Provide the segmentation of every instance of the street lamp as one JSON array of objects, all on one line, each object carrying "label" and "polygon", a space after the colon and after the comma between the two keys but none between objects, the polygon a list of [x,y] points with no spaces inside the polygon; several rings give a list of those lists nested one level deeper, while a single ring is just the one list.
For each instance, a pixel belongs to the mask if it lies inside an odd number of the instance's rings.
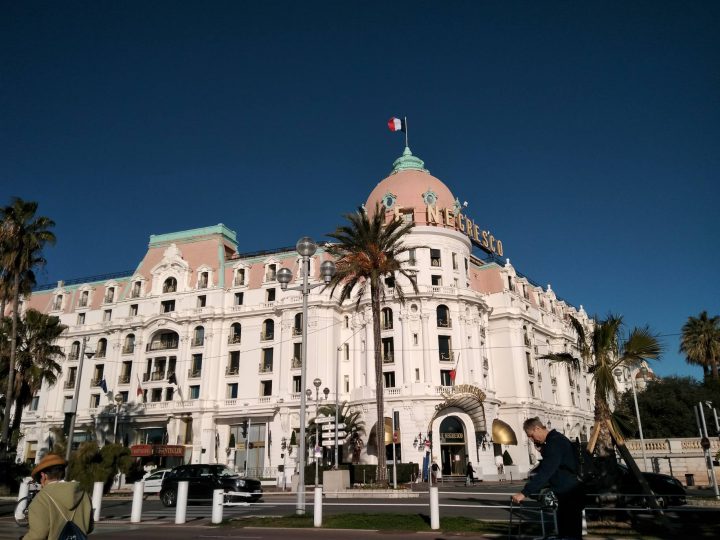
[{"label": "street lamp", "polygon": [[[300,388],[305,388],[306,383],[307,351],[307,332],[308,298],[310,291],[314,288],[328,284],[335,273],[335,264],[331,261],[326,261],[321,264],[320,271],[323,278],[323,283],[312,285],[308,284],[310,259],[317,250],[317,245],[310,237],[303,237],[296,243],[296,250],[301,257],[302,271],[302,285],[295,287],[287,287],[292,278],[292,272],[287,268],[281,268],[277,274],[277,279],[283,291],[290,290],[297,290],[301,292],[303,301],[303,319],[301,373]],[[300,425],[299,458],[299,478],[297,492],[296,515],[305,515],[305,498],[306,424],[306,398],[305,394],[301,393],[299,417]]]},{"label": "street lamp", "polygon": [[[69,463],[73,440],[77,413],[78,399],[83,368],[84,357],[92,358],[96,352],[88,351],[86,353],[86,347],[88,338],[84,337],[81,344],[77,374],[71,407],[70,411],[65,413],[70,415],[67,442],[66,454],[65,459]],[[65,473],[65,478],[67,481],[70,468],[67,466]]]},{"label": "street lamp", "polygon": [[[635,410],[638,424],[643,459],[644,469],[646,472],[648,469],[643,433],[636,392],[635,381],[631,371],[628,366],[622,366],[622,369],[618,368],[614,369],[614,374],[619,378],[621,375],[630,380],[634,401]],[[647,368],[642,364],[640,371],[645,379],[647,372]]]},{"label": "street lamp", "polygon": [[117,435],[118,419],[120,412],[121,406],[123,402],[123,398],[121,393],[116,394],[114,399],[116,404],[116,410],[114,426],[113,435],[113,442],[117,444]]},{"label": "street lamp", "polygon": [[315,387],[315,393],[316,409],[315,413],[316,421],[316,432],[314,453],[315,465],[315,488],[317,488],[319,483],[319,465],[317,453],[318,448],[320,444],[320,425],[317,421],[318,416],[319,412],[319,389],[322,383],[321,379],[317,378],[313,379],[313,384]]}]

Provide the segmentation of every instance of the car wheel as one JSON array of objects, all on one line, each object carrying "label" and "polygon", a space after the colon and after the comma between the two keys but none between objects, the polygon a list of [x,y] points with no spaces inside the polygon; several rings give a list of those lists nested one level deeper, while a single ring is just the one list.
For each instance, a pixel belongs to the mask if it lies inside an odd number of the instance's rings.
[{"label": "car wheel", "polygon": [[175,507],[177,500],[177,492],[173,489],[167,489],[160,494],[160,498],[162,503],[165,507]]}]

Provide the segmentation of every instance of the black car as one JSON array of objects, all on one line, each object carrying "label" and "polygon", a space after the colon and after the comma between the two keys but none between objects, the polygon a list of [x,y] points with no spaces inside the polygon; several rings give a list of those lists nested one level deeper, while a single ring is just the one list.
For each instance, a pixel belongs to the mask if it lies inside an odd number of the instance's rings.
[{"label": "black car", "polygon": [[[656,496],[656,500],[659,506],[663,508],[670,506],[678,506],[687,504],[686,491],[680,481],[673,477],[665,474],[646,472],[641,472],[650,488]],[[628,506],[650,506],[643,493],[640,484],[629,469],[623,464],[618,464],[620,472],[619,492],[621,498],[619,502]]]},{"label": "black car", "polygon": [[238,500],[254,502],[262,497],[261,481],[242,477],[227,466],[214,464],[192,464],[175,467],[163,480],[159,496],[164,506],[169,507],[175,506],[177,501],[178,481],[188,481],[188,501],[205,501],[212,500],[214,490],[222,489],[226,492],[246,492],[250,496],[238,496]]}]

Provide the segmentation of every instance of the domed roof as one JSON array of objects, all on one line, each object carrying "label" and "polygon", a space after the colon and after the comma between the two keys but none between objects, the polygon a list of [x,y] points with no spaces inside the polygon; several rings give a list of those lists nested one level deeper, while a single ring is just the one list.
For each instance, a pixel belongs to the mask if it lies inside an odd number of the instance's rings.
[{"label": "domed roof", "polygon": [[414,210],[416,224],[425,224],[425,211],[427,206],[436,206],[440,208],[453,208],[456,203],[456,199],[446,185],[440,180],[429,173],[424,167],[424,162],[412,154],[407,146],[403,155],[394,162],[391,174],[377,185],[370,194],[365,206],[368,210],[373,209],[378,202],[389,211],[398,208],[405,210]]}]

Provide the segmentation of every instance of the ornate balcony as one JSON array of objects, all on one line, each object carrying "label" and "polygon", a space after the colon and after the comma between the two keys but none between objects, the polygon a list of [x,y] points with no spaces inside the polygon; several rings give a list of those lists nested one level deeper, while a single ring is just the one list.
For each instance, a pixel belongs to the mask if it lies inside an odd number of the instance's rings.
[{"label": "ornate balcony", "polygon": [[193,347],[199,347],[204,345],[204,338],[193,338],[191,345]]},{"label": "ornate balcony", "polygon": [[298,369],[302,367],[302,360],[298,358],[292,358],[291,361],[291,368],[294,369]]},{"label": "ornate balcony", "polygon": [[273,367],[272,363],[266,363],[268,364],[260,363],[259,366],[259,373],[272,373],[273,369]]},{"label": "ornate balcony", "polygon": [[441,352],[439,354],[439,360],[443,362],[454,362],[455,358],[454,357],[454,352],[451,352],[453,351],[445,353]]},{"label": "ornate balcony", "polygon": [[75,387],[75,379],[69,379],[71,380],[66,380],[64,383],[64,388],[67,389],[71,389]]},{"label": "ornate balcony", "polygon": [[260,340],[263,341],[269,341],[274,339],[274,332],[261,332],[260,336]]},{"label": "ornate balcony", "polygon": [[452,320],[449,318],[439,318],[437,321],[437,327],[440,328],[452,328]]},{"label": "ornate balcony", "polygon": [[118,378],[118,384],[128,384],[130,381],[130,374],[120,374]]},{"label": "ornate balcony", "polygon": [[293,327],[292,330],[292,335],[295,336],[301,336],[302,334],[302,328]]},{"label": "ornate balcony", "polygon": [[228,336],[228,344],[240,344],[241,342],[241,334],[232,334]]},{"label": "ornate balcony", "polygon": [[189,370],[188,368],[188,373],[187,378],[192,379],[200,378],[202,370],[200,369],[194,369],[190,368]]},{"label": "ornate balcony", "polygon": [[133,354],[134,352],[134,345],[129,345],[127,346],[123,346],[122,350],[122,354]]},{"label": "ornate balcony", "polygon": [[166,379],[164,370],[160,371],[155,371],[151,373],[151,381],[157,381]]},{"label": "ornate balcony", "polygon": [[387,353],[383,354],[383,363],[385,364],[389,364],[394,363],[394,358],[393,353]]},{"label": "ornate balcony", "polygon": [[238,375],[239,371],[239,365],[230,365],[226,367],[225,373],[227,376],[234,375]]}]

